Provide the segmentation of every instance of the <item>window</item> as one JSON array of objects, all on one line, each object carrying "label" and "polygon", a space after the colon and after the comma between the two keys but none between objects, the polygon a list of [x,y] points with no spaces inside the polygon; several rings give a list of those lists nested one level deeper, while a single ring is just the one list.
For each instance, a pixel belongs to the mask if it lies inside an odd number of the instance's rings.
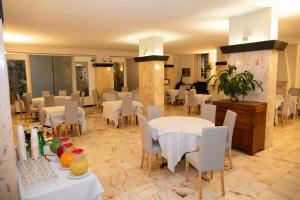
[{"label": "window", "polygon": [[114,90],[117,91],[121,91],[124,86],[124,63],[122,62],[115,62],[113,63],[114,73]]},{"label": "window", "polygon": [[26,92],[27,92],[26,75],[25,60],[7,60],[8,74],[9,81],[10,97],[11,103],[13,103],[16,99],[16,94],[20,94],[21,95]]},{"label": "window", "polygon": [[207,53],[203,54],[201,54],[200,66],[201,70],[201,79],[207,79],[208,74],[208,70],[207,67],[209,63],[209,54]]}]

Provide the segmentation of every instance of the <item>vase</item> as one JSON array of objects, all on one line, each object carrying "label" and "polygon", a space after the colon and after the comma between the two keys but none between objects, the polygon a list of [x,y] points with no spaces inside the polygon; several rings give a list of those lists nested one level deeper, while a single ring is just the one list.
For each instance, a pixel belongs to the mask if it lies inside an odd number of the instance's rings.
[{"label": "vase", "polygon": [[73,159],[73,155],[72,151],[74,148],[72,143],[67,143],[63,145],[64,149],[64,151],[60,158],[60,162],[62,166],[62,167],[69,168],[70,164],[71,163]]},{"label": "vase", "polygon": [[234,102],[238,102],[239,98],[238,100],[238,95],[231,95],[230,98],[231,101]]},{"label": "vase", "polygon": [[60,139],[60,134],[56,133],[53,133],[52,136],[52,144],[51,142],[50,148],[51,152],[56,153],[56,152],[58,148],[61,144]]}]

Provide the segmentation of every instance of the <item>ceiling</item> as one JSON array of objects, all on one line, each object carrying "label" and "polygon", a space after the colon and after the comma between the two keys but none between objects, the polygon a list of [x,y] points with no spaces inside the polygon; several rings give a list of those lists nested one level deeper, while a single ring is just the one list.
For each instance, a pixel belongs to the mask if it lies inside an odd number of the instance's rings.
[{"label": "ceiling", "polygon": [[16,0],[3,0],[5,27],[5,42],[10,43],[55,46],[77,48],[87,48],[117,50],[123,50],[138,51],[138,40],[147,36],[154,35],[164,36],[165,45],[165,51],[171,53],[184,53],[199,52],[211,49],[221,45],[227,44],[228,30],[228,19],[231,17],[267,7],[276,5],[280,10],[279,39],[290,42],[300,42],[300,0],[28,0],[24,1]]}]

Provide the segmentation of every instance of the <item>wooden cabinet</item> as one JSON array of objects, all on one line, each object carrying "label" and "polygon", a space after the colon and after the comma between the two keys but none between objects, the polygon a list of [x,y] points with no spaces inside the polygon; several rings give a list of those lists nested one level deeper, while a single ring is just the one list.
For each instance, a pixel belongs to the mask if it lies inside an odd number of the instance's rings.
[{"label": "wooden cabinet", "polygon": [[260,102],[254,102],[246,101],[232,102],[229,100],[221,100],[217,101],[214,101],[213,104],[217,105],[216,118],[216,125],[222,125],[225,117],[226,111],[229,110],[233,111],[237,113],[237,117],[233,135],[232,144],[233,148],[240,150],[250,155],[254,155],[255,153],[264,149],[265,138],[266,120],[266,114],[267,104]]}]

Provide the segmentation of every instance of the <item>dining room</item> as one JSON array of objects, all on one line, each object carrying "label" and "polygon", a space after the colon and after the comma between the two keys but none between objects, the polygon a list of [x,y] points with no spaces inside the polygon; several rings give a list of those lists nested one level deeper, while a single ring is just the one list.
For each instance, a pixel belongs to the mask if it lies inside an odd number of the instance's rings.
[{"label": "dining room", "polygon": [[0,49],[1,61],[0,66],[0,111],[3,115],[0,120],[0,199],[48,200],[72,199],[79,200],[112,199],[127,200],[168,199],[181,200],[204,199],[230,199],[234,200],[251,199],[288,199],[295,200],[300,198],[300,134],[300,32],[294,28],[299,22],[300,5],[298,1],[290,0],[289,5],[280,0],[275,3],[257,0],[229,1],[227,10],[221,1],[140,1],[126,0],[113,3],[108,1],[76,1],[72,5],[66,1],[18,1],[5,0],[1,2]]}]

